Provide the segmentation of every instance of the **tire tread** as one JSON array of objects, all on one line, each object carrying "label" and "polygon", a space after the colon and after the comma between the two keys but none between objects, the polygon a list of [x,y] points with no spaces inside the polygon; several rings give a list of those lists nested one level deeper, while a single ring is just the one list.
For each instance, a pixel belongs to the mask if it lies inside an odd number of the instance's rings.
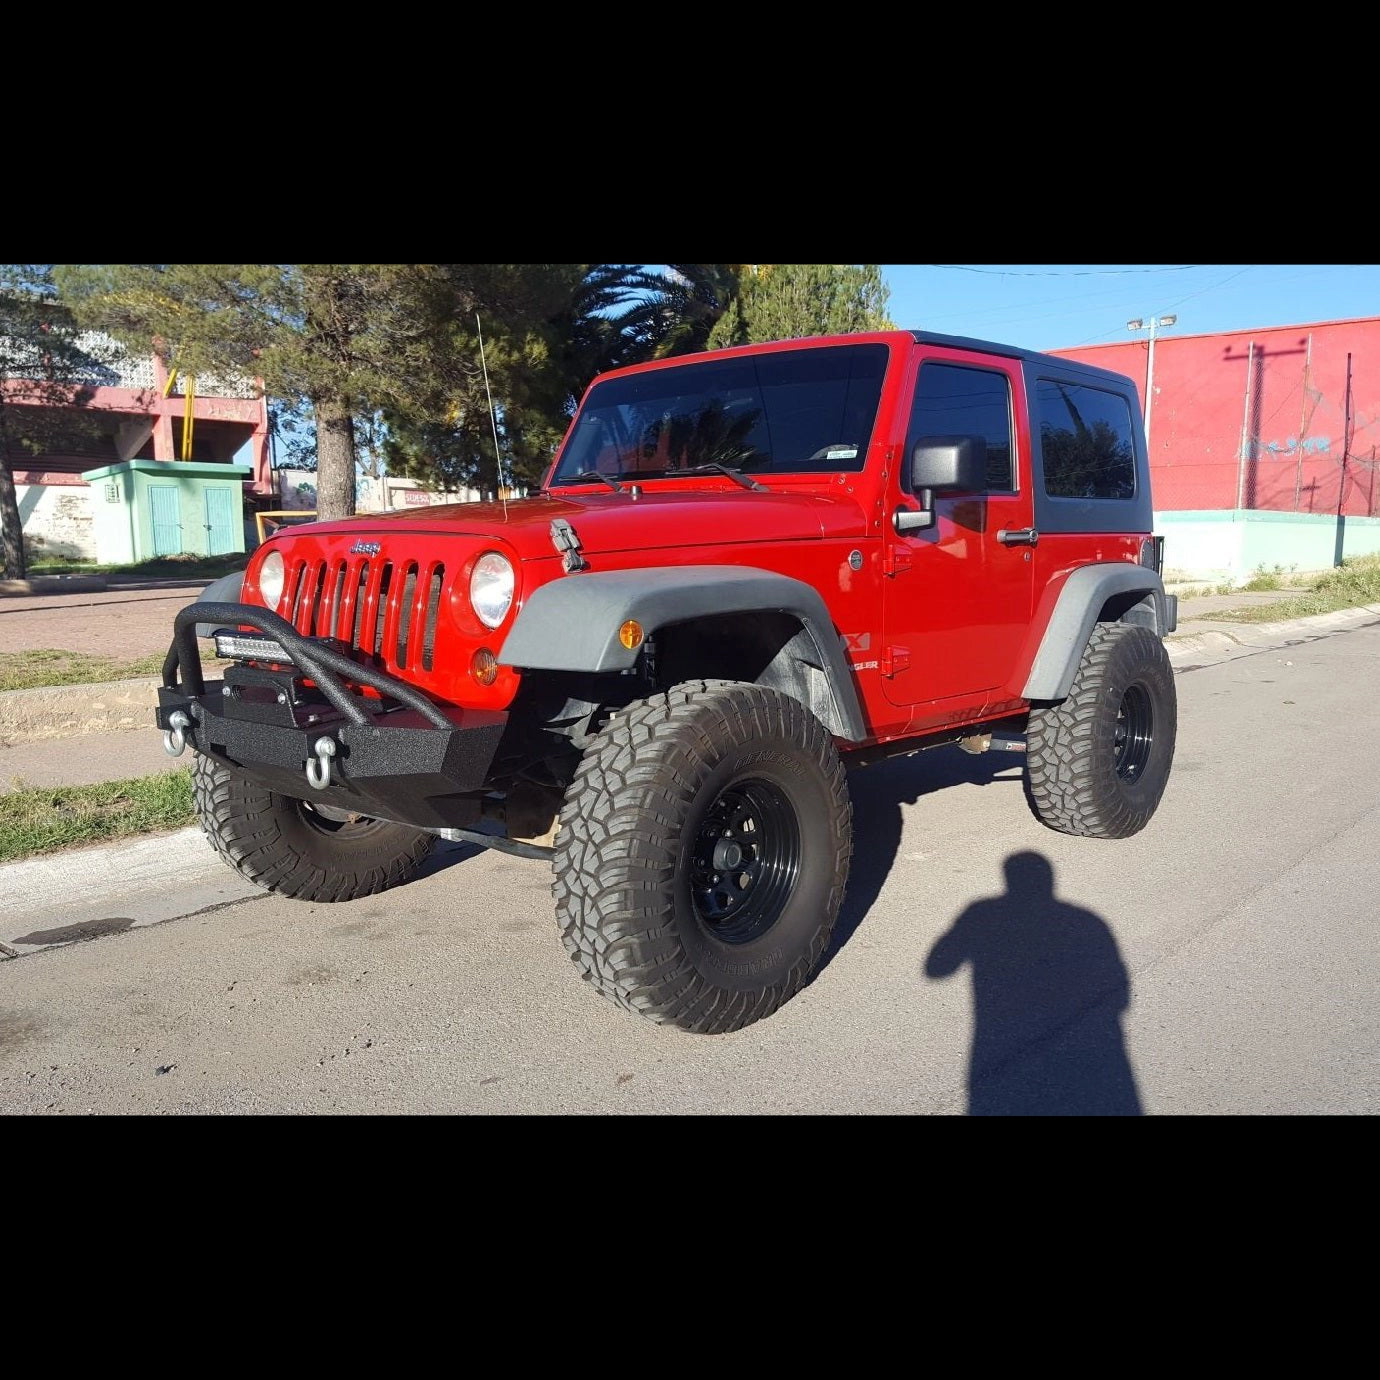
[{"label": "tire tread", "polygon": [[[774,1012],[804,985],[825,951],[842,899],[851,851],[851,806],[842,763],[827,731],[800,703],[775,691],[745,683],[707,680],[684,682],[618,712],[586,752],[564,797],[553,865],[553,893],[563,945],[586,981],[625,1010],[696,1033],[721,1033],[743,1027]],[[697,970],[676,936],[672,892],[681,840],[678,826],[693,804],[696,777],[712,760],[716,738],[741,741],[784,735],[821,763],[836,807],[835,827],[840,841],[833,863],[834,882],[825,907],[826,918],[783,980],[754,991],[718,988]]]},{"label": "tire tread", "polygon": [[[1172,669],[1160,638],[1144,625],[1100,623],[1094,627],[1067,697],[1058,703],[1031,709],[1027,728],[1026,795],[1035,814],[1043,823],[1060,832],[1086,837],[1123,838],[1142,830],[1156,810],[1167,777],[1176,730]],[[1155,727],[1160,755],[1154,768],[1164,777],[1146,802],[1134,803],[1118,788],[1109,762],[1098,744],[1109,740],[1120,700],[1118,685],[1119,663],[1149,664],[1169,685],[1169,698]]]},{"label": "tire tread", "polygon": [[292,899],[333,903],[371,895],[407,882],[434,846],[435,836],[397,824],[398,844],[395,855],[384,864],[350,868],[347,845],[342,841],[342,867],[326,869],[301,856],[284,836],[278,817],[286,799],[205,755],[197,754],[193,772],[193,800],[201,827],[213,847],[236,872],[254,884]]}]

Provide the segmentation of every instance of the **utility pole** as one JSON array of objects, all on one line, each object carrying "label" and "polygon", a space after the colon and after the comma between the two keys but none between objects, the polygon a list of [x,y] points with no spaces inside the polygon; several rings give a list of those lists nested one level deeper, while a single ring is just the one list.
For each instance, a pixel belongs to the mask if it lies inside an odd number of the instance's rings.
[{"label": "utility pole", "polygon": [[1177,315],[1165,315],[1160,317],[1137,318],[1127,322],[1127,329],[1133,331],[1148,330],[1149,336],[1148,356],[1144,412],[1144,424],[1147,453],[1150,447],[1150,434],[1153,397],[1153,377],[1156,335],[1158,327],[1169,327],[1177,322]]},{"label": "utility pole", "polygon": [[1254,376],[1254,342],[1250,341],[1248,352],[1248,366],[1243,408],[1243,422],[1238,461],[1238,486],[1236,508],[1240,511],[1244,506],[1244,492],[1247,460],[1253,459],[1253,440],[1250,429],[1251,406]]}]

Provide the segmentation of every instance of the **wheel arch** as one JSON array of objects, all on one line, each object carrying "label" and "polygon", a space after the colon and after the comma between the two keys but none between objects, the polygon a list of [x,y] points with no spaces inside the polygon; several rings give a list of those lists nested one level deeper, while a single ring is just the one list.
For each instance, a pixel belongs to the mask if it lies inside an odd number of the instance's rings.
[{"label": "wheel arch", "polygon": [[1029,701],[1058,701],[1068,696],[1082,655],[1095,626],[1103,621],[1143,625],[1163,639],[1176,625],[1177,600],[1165,594],[1161,575],[1148,567],[1123,562],[1087,565],[1072,572],[1059,590],[1046,621],[1037,616],[1031,628],[1045,628],[1028,662],[1029,670],[1019,694]]},{"label": "wheel arch", "polygon": [[[649,636],[686,646],[729,621],[749,617],[765,620],[756,641],[768,651],[749,679],[792,696],[806,706],[835,737],[856,742],[867,734],[862,710],[838,634],[817,589],[779,573],[744,566],[695,566],[578,573],[542,585],[527,598],[499,653],[500,662],[525,670],[573,671],[600,674],[631,670],[642,650],[624,648],[617,633],[624,622],[635,619]],[[689,665],[690,675],[704,675],[703,669]]]}]

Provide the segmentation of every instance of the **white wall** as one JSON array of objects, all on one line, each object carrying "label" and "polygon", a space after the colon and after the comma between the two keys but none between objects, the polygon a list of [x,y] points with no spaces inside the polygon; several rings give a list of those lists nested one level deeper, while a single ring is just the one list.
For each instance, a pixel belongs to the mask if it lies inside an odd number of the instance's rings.
[{"label": "white wall", "polygon": [[76,486],[54,485],[16,485],[21,522],[30,559],[87,557],[94,559],[97,554],[94,531],[92,490],[87,484]]}]

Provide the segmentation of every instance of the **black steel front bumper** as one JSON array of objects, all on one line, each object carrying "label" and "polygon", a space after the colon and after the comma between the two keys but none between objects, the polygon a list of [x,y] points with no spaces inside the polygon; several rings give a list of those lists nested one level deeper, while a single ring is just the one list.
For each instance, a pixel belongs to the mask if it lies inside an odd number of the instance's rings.
[{"label": "black steel front bumper", "polygon": [[[353,659],[341,645],[303,636],[287,621],[264,607],[233,603],[195,603],[177,612],[173,639],[163,669],[156,720],[174,747],[179,742],[244,772],[255,781],[281,794],[423,828],[459,828],[477,821],[488,775],[507,722],[507,713],[442,706],[389,673]],[[233,629],[250,626],[277,641],[291,662],[290,670],[235,664],[222,679],[205,680],[195,633],[198,622]],[[369,686],[385,698],[381,702],[351,692],[349,685]]]}]

